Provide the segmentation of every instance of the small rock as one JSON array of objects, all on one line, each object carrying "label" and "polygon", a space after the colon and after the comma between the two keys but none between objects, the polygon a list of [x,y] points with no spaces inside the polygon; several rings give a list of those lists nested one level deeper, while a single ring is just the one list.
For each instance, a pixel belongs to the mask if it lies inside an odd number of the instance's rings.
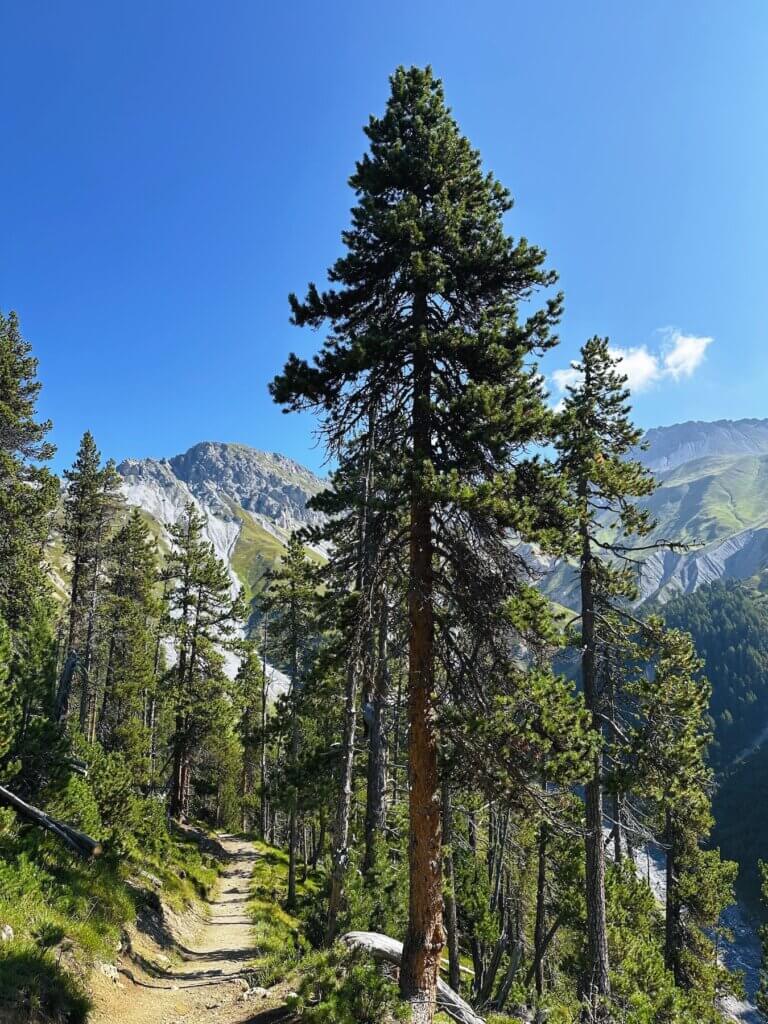
[{"label": "small rock", "polygon": [[211,1010],[220,1007],[221,1003],[217,1001],[214,1001],[206,1003],[206,1009]]},{"label": "small rock", "polygon": [[9,942],[13,940],[15,936],[14,930],[11,926],[6,924],[0,928],[0,941],[4,942]]},{"label": "small rock", "polygon": [[114,964],[102,963],[99,966],[101,973],[111,981],[116,984],[119,982],[119,973]]}]

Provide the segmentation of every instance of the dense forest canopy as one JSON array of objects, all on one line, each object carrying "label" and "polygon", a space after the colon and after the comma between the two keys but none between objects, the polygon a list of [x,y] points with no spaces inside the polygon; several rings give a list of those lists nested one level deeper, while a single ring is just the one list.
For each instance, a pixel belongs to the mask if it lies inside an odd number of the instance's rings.
[{"label": "dense forest canopy", "polygon": [[762,725],[768,721],[768,603],[759,590],[736,579],[703,586],[694,593],[669,602],[662,611],[668,625],[689,631],[706,667],[706,672],[713,686],[710,710],[714,727],[714,739],[710,751],[711,762],[717,771],[727,771],[735,759],[755,741]]}]

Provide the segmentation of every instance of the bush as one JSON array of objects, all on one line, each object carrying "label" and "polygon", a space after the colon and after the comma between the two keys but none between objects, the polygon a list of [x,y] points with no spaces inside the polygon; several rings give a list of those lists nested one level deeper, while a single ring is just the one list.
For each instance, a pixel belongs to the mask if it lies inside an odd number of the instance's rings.
[{"label": "bush", "polygon": [[312,954],[302,962],[300,984],[294,1006],[301,1020],[315,1024],[383,1024],[387,1021],[405,1021],[409,1019],[408,1006],[400,1000],[397,986],[382,974],[380,969],[366,960],[362,952],[349,950],[338,944],[333,950]]}]

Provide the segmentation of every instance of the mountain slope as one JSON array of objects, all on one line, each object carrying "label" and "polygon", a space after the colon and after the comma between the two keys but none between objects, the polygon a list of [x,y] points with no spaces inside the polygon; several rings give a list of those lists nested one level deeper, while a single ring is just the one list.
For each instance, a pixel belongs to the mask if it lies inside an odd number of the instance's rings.
[{"label": "mountain slope", "polygon": [[128,504],[138,506],[161,527],[175,521],[189,502],[207,516],[206,534],[221,559],[228,565],[234,583],[243,587],[249,601],[256,595],[263,573],[278,563],[291,530],[320,522],[320,515],[306,508],[308,500],[324,488],[324,482],[304,467],[282,455],[264,452],[239,444],[203,442],[170,459],[129,459],[119,465],[118,470],[124,481],[124,493]]},{"label": "mountain slope", "polygon": [[[645,503],[658,523],[649,540],[653,541],[669,540],[689,545],[686,551],[659,550],[641,558],[639,581],[639,602],[653,598],[663,602],[720,579],[747,579],[758,575],[768,568],[768,419],[684,424],[650,429],[644,438],[649,448],[637,453],[638,458],[655,473],[659,487]],[[553,566],[544,584],[545,591],[560,603],[575,609],[577,597],[576,579],[570,566],[560,561]]]},{"label": "mountain slope", "polygon": [[[637,455],[656,475],[660,486],[647,503],[658,522],[652,540],[670,539],[690,545],[688,551],[657,551],[644,558],[640,575],[640,601],[652,598],[664,601],[719,579],[748,579],[768,569],[768,420],[747,419],[738,421],[692,422],[650,429],[644,438],[648,447]],[[208,515],[208,537],[250,599],[257,592],[263,573],[277,561],[291,529],[318,522],[318,515],[306,509],[306,502],[324,486],[323,481],[301,465],[279,454],[263,452],[237,443],[203,442],[170,459],[128,459],[119,466],[128,503],[140,506],[159,525],[175,520],[189,500]],[[555,562],[549,567],[543,587],[552,598],[568,607],[575,607],[576,590],[573,570],[567,563]]]},{"label": "mountain slope", "polygon": [[688,462],[707,456],[721,456],[755,454],[768,454],[768,419],[743,419],[738,421],[724,420],[710,422],[692,421],[647,430],[644,440],[649,448],[638,456],[648,467],[658,473],[667,471]]}]

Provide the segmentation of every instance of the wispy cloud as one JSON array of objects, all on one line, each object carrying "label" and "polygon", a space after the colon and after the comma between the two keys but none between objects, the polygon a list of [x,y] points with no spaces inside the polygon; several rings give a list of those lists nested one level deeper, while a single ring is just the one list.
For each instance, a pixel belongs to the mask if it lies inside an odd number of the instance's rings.
[{"label": "wispy cloud", "polygon": [[631,391],[637,392],[642,391],[658,380],[661,375],[658,356],[650,351],[646,345],[635,347],[625,348],[617,347],[612,347],[608,350],[612,356],[620,362],[618,368],[627,378],[627,385]]},{"label": "wispy cloud", "polygon": [[702,362],[705,357],[706,350],[713,341],[713,337],[686,335],[675,329],[666,332],[667,340],[663,350],[663,362],[664,372],[675,380],[691,376]]},{"label": "wispy cloud", "polygon": [[[663,338],[656,352],[646,345],[624,348],[614,345],[608,350],[619,363],[618,368],[627,378],[627,387],[634,393],[641,392],[666,379],[677,382],[692,375],[704,360],[707,348],[713,341],[713,337],[688,335],[675,328],[663,328],[658,332]],[[579,373],[573,364],[569,367],[555,370],[550,378],[558,394],[563,396],[569,386],[575,385],[579,379]]]}]

